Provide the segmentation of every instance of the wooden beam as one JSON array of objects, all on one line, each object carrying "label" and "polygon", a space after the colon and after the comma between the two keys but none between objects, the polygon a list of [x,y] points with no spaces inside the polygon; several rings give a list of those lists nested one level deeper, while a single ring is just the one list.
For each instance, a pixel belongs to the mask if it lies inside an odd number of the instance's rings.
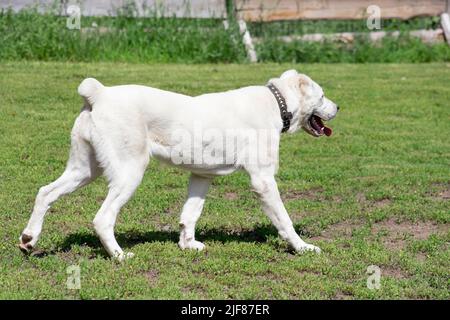
[{"label": "wooden beam", "polygon": [[445,38],[448,44],[450,45],[450,18],[449,14],[445,12],[441,16],[441,25],[445,35]]},{"label": "wooden beam", "polygon": [[240,32],[243,38],[243,42],[246,50],[247,51],[247,55],[250,62],[255,63],[257,62],[257,55],[253,45],[253,42],[244,20],[238,20],[238,21]]},{"label": "wooden beam", "polygon": [[197,18],[223,18],[227,16],[225,0],[153,0],[85,0],[81,1],[77,0],[66,1],[44,0],[0,0],[0,9],[11,7],[15,12],[31,6],[36,5],[40,12],[49,12],[55,5],[61,9],[64,14],[68,6],[74,4],[79,4],[81,8],[82,16],[115,16],[118,10],[126,5],[134,4],[136,10],[135,15],[139,17],[144,16],[156,16],[170,17],[174,16],[178,17]]},{"label": "wooden beam", "polygon": [[235,7],[237,11],[238,19],[243,19],[247,21],[266,21],[287,20],[310,19],[365,19],[368,15],[366,11],[367,7],[371,5],[378,5],[381,9],[381,19],[394,18],[407,19],[418,16],[437,16],[445,12],[448,0],[398,0],[394,1],[390,0],[336,0],[332,1],[318,0],[235,0]]},{"label": "wooden beam", "polygon": [[[390,32],[380,31],[375,32],[361,33],[345,32],[341,33],[321,34],[317,33],[315,34],[311,34],[288,36],[281,36],[276,39],[287,43],[295,41],[310,41],[314,42],[333,41],[347,43],[352,43],[359,37],[367,36],[371,42],[377,42],[386,36],[395,37],[393,38],[399,37],[400,33],[399,31]],[[435,30],[414,30],[409,32],[410,36],[419,38],[426,43],[442,43],[444,40],[444,31],[440,28]],[[264,40],[260,38],[253,38],[253,43],[259,43]]]}]

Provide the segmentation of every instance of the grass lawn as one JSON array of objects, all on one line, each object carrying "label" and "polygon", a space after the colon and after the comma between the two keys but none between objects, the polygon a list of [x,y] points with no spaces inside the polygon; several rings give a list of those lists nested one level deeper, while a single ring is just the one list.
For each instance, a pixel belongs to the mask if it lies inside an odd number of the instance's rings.
[{"label": "grass lawn", "polygon": [[[450,64],[351,64],[283,65],[269,64],[247,65],[152,65],[105,63],[66,63],[2,62],[0,69],[0,298],[115,299],[192,299],[267,299],[365,299],[432,298],[449,299],[450,215]],[[106,181],[102,179],[56,202],[47,215],[37,254],[26,257],[17,248],[19,236],[29,217],[38,188],[54,180],[62,173],[68,155],[70,130],[82,104],[75,89],[84,77],[94,76],[107,85],[137,83],[193,95],[263,83],[285,70],[293,67],[309,75],[324,87],[326,95],[341,105],[339,116],[329,124],[335,132],[330,138],[315,139],[304,133],[282,136],[280,168],[277,178],[284,202],[297,230],[305,240],[322,247],[322,254],[294,255],[282,241],[261,209],[256,196],[249,191],[249,178],[243,172],[215,179],[197,228],[198,239],[207,245],[206,252],[186,252],[178,249],[178,219],[186,194],[189,173],[152,161],[139,189],[120,214],[116,228],[117,239],[125,250],[134,252],[136,257],[122,264],[108,259],[90,223],[106,194]],[[81,290],[66,289],[66,267],[77,264],[81,269]],[[381,287],[377,290],[368,290],[366,269],[370,264],[381,268]]]}]

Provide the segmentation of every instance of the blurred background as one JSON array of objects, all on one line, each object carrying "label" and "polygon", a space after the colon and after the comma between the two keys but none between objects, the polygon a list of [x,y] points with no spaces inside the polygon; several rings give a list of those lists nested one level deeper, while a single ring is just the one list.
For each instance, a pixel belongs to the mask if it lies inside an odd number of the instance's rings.
[{"label": "blurred background", "polygon": [[0,0],[0,60],[94,61],[212,63],[279,62],[417,62],[450,61],[448,10],[450,0],[360,0],[211,0],[171,0],[167,1],[149,0],[87,0],[83,1],[67,0]]}]

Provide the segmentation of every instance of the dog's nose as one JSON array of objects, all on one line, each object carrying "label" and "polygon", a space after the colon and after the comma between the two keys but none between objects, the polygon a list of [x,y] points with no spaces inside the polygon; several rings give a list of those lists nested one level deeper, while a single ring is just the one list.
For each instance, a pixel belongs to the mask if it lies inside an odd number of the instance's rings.
[{"label": "dog's nose", "polygon": [[339,105],[336,105],[337,110],[339,111],[340,108]]}]

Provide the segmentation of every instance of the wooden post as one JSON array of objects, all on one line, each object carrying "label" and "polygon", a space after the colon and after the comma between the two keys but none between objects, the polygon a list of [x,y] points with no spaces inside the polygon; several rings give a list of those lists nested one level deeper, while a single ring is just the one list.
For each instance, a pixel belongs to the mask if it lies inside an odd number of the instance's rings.
[{"label": "wooden post", "polygon": [[449,13],[445,12],[441,14],[441,25],[444,32],[445,38],[448,44],[450,45],[450,18]]},{"label": "wooden post", "polygon": [[[253,63],[257,63],[257,57],[256,52],[253,45],[252,39],[248,30],[246,24],[244,20],[238,20],[237,22],[239,26],[240,33],[242,37],[242,40],[246,50],[248,59]],[[225,2],[227,15],[227,19],[223,21],[224,28],[227,30],[229,29],[229,23],[236,23],[235,6],[234,0],[226,0]]]},{"label": "wooden post", "polygon": [[250,62],[255,63],[257,62],[257,57],[256,52],[253,45],[252,39],[248,30],[246,24],[244,20],[240,20],[238,21],[240,32],[243,38],[243,42],[246,49],[248,58],[249,58]]}]

